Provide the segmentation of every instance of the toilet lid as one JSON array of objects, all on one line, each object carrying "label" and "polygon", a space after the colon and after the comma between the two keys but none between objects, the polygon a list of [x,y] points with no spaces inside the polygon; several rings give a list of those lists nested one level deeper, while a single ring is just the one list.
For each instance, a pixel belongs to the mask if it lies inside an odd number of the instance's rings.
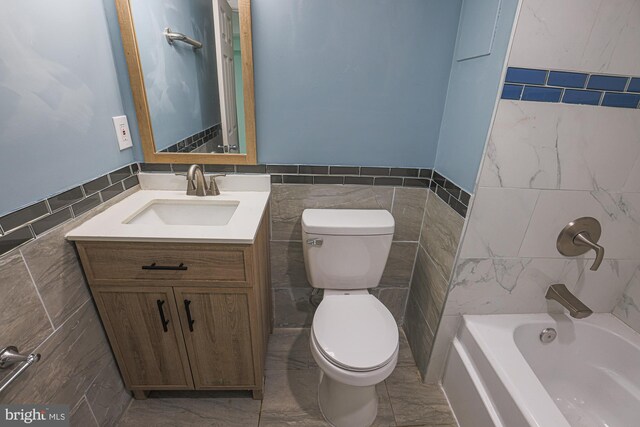
[{"label": "toilet lid", "polygon": [[387,364],[393,357],[398,347],[399,337],[397,325],[389,310],[374,296],[368,295],[336,295],[326,296],[317,309],[313,319],[312,332],[318,348],[329,361],[342,368],[353,371],[367,371],[374,370]]}]

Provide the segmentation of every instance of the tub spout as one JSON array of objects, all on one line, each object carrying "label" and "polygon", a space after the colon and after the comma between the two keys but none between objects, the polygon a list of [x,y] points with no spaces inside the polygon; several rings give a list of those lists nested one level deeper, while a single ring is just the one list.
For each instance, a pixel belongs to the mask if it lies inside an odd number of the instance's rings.
[{"label": "tub spout", "polygon": [[593,312],[574,295],[570,292],[564,284],[555,284],[548,287],[545,298],[549,300],[555,300],[568,310],[570,315],[575,318],[580,319],[590,316]]}]

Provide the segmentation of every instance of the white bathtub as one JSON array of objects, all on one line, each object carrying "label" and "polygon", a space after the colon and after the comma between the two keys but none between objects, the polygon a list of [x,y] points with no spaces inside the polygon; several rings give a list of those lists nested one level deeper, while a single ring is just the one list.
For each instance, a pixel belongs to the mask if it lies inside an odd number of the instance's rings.
[{"label": "white bathtub", "polygon": [[[577,426],[628,427],[640,426],[640,335],[610,314],[595,314],[586,319],[578,320],[559,314],[533,314],[529,315],[489,315],[465,316],[449,353],[443,381],[445,391],[461,427],[518,427],[522,426],[561,427]],[[543,344],[540,339],[540,331],[550,327],[557,331],[557,338],[551,343]]]}]

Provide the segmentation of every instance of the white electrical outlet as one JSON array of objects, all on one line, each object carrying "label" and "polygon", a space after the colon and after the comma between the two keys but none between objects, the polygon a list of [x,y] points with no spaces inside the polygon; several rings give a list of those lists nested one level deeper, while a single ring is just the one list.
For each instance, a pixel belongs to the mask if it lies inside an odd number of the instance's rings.
[{"label": "white electrical outlet", "polygon": [[123,116],[112,117],[115,129],[120,150],[123,150],[132,147],[132,143],[127,118],[124,114]]}]

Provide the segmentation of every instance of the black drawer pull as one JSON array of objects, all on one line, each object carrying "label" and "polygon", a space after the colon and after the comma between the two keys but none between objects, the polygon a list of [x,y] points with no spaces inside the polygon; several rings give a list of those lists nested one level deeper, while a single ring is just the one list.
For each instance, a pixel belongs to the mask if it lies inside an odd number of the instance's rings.
[{"label": "black drawer pull", "polygon": [[188,321],[188,324],[190,332],[193,332],[193,325],[195,322],[192,318],[190,307],[191,301],[186,299],[184,301],[185,309]]},{"label": "black drawer pull", "polygon": [[185,263],[181,263],[177,266],[166,266],[158,265],[155,263],[150,264],[152,265],[143,265],[142,268],[144,270],[174,270],[185,271],[189,268],[183,264]]},{"label": "black drawer pull", "polygon": [[166,320],[163,308],[163,304],[166,302],[162,300],[157,300],[157,306],[158,308],[161,321],[164,332],[168,332],[168,330],[167,326],[169,322],[170,321]]}]

